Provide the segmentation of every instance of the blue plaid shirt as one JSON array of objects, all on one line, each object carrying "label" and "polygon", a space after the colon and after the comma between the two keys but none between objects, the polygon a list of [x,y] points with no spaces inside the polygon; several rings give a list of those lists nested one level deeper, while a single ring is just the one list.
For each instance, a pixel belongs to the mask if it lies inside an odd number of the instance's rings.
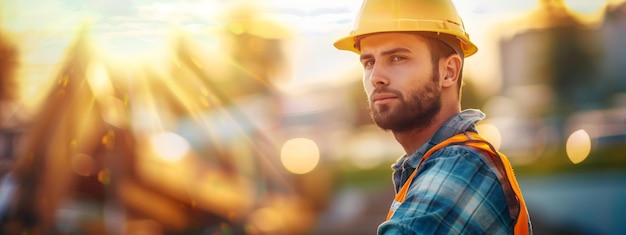
[{"label": "blue plaid shirt", "polygon": [[[510,217],[503,188],[495,172],[488,166],[492,165],[487,158],[480,157],[483,152],[471,147],[460,145],[446,147],[433,153],[428,159],[424,161],[410,187],[405,200],[390,219],[379,226],[378,234],[511,234],[516,221]],[[400,158],[392,167],[394,171],[393,177],[396,193],[401,187],[414,170],[424,154],[432,147],[456,134],[468,131],[476,131],[475,123],[484,118],[484,114],[477,110],[465,110],[445,123],[432,138],[411,155]]]}]

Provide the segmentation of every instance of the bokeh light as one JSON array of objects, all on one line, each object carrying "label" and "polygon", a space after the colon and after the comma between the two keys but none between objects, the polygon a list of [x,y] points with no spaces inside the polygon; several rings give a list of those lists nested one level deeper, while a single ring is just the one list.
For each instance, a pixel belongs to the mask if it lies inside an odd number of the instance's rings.
[{"label": "bokeh light", "polygon": [[110,183],[111,179],[111,173],[109,169],[104,169],[100,171],[99,170],[97,177],[98,177],[98,181],[105,185],[107,185]]},{"label": "bokeh light", "polygon": [[150,140],[151,145],[155,154],[156,154],[163,159],[169,161],[176,161],[180,159],[186,155],[190,151],[190,146],[188,142],[182,137],[174,133],[169,132],[165,132],[153,136]]},{"label": "bokeh light", "polygon": [[279,229],[282,225],[281,225],[285,219],[281,213],[272,208],[266,208],[262,208],[258,209],[251,214],[250,219],[251,223],[255,225],[257,229],[265,233],[270,232],[274,232]]},{"label": "bokeh light", "polygon": [[282,146],[280,155],[283,166],[289,171],[296,174],[304,174],[308,173],[314,169],[317,165],[319,161],[320,157],[319,150],[317,144],[313,141],[309,139],[305,138],[295,138],[287,141]]},{"label": "bokeh light", "polygon": [[97,164],[94,158],[90,155],[82,153],[78,153],[80,154],[77,154],[72,158],[71,165],[72,168],[75,173],[81,176],[89,176],[93,175],[98,171],[97,166]]},{"label": "bokeh light", "polygon": [[566,144],[566,149],[567,155],[571,162],[575,164],[581,163],[583,161],[587,158],[590,152],[591,148],[591,140],[589,134],[585,130],[581,129],[572,133],[568,138]]}]

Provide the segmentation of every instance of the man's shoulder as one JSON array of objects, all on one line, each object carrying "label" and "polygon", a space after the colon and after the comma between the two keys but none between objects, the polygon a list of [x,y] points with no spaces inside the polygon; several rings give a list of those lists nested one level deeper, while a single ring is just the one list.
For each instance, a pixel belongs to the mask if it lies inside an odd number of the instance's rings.
[{"label": "man's shoulder", "polygon": [[442,169],[447,169],[446,174],[450,175],[457,174],[473,174],[466,169],[473,169],[479,171],[481,171],[489,177],[496,177],[495,173],[492,168],[493,164],[493,159],[488,151],[467,145],[449,145],[438,150],[432,153],[432,155],[425,159],[419,170],[425,173],[432,171],[438,172]]},{"label": "man's shoulder", "polygon": [[426,161],[430,159],[446,159],[451,158],[455,159],[460,157],[464,158],[473,159],[478,159],[483,158],[490,155],[491,153],[483,149],[463,144],[452,144],[441,148],[431,154]]}]

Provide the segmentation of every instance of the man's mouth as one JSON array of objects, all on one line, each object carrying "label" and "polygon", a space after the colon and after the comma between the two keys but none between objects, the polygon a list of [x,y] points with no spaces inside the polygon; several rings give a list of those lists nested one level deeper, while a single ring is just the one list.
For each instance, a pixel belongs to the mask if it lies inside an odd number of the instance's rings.
[{"label": "man's mouth", "polygon": [[371,99],[373,104],[378,104],[378,105],[382,104],[386,104],[393,101],[393,100],[397,99],[397,95],[396,95],[392,93],[374,93],[376,94],[372,95],[372,99]]}]

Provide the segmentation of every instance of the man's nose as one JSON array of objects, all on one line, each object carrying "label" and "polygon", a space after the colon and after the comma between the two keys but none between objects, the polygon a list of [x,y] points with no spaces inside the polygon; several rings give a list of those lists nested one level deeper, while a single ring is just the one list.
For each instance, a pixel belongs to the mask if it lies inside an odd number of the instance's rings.
[{"label": "man's nose", "polygon": [[371,83],[374,87],[385,86],[389,85],[389,82],[387,70],[384,65],[380,64],[374,64],[371,70],[370,69],[369,78]]}]

